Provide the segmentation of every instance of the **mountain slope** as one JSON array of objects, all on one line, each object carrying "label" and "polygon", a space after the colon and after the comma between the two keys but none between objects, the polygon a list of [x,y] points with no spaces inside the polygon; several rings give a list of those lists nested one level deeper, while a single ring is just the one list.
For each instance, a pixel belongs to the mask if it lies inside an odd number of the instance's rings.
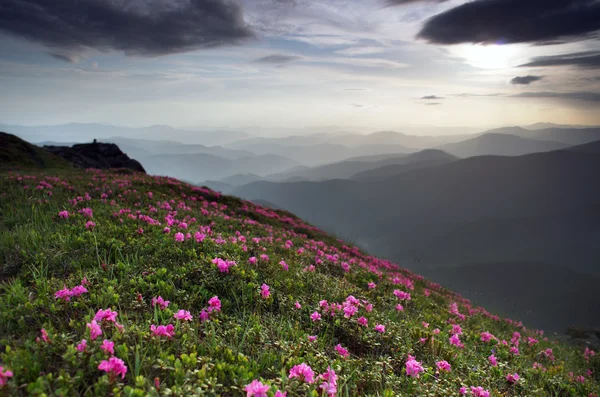
[{"label": "mountain slope", "polygon": [[569,145],[577,145],[596,141],[600,141],[600,127],[596,127],[582,128],[578,127],[570,128],[550,128],[536,129],[532,130],[519,127],[504,127],[487,131],[483,134],[490,133],[511,134],[522,138],[556,142],[560,142]]},{"label": "mountain slope", "polygon": [[52,154],[40,147],[31,144],[14,135],[8,133],[0,132],[0,168],[30,167],[37,168],[69,168],[70,166],[66,161],[59,156]]},{"label": "mountain slope", "polygon": [[548,141],[543,141],[532,139],[526,139],[518,136],[505,133],[485,133],[485,134],[460,142],[447,144],[439,147],[439,149],[456,156],[464,158],[469,157],[487,155],[512,156],[517,156],[532,153],[552,151],[567,147],[568,145],[563,143]]},{"label": "mountain slope", "polygon": [[[555,264],[579,273],[599,274],[600,248],[596,243],[600,237],[600,186],[595,182],[600,164],[600,156],[593,153],[581,153],[562,150],[515,157],[482,156],[460,160],[440,166],[411,171],[382,180],[341,180],[321,182],[281,183],[258,182],[240,187],[233,193],[247,199],[262,199],[293,212],[325,229],[351,239],[372,252],[395,260],[414,270],[426,265],[447,266],[504,261],[538,262]],[[596,318],[586,316],[578,319],[581,325],[600,326]],[[570,302],[586,306],[591,302]],[[552,317],[552,309],[548,307],[547,317]]]},{"label": "mountain slope", "polygon": [[[556,342],[515,321],[498,318],[457,295],[387,261],[372,257],[327,235],[290,214],[261,207],[168,178],[101,172],[70,171],[59,174],[0,174],[0,258],[0,273],[5,281],[0,290],[0,332],[3,342],[0,389],[8,395],[218,395],[237,396],[246,395],[331,396],[457,395],[461,387],[506,396],[588,395],[600,391],[596,377],[579,382],[574,377],[585,376],[588,367],[598,374],[600,359],[596,356],[587,364],[583,348]],[[25,189],[32,179],[45,182],[42,189]],[[489,365],[490,349],[494,349],[498,367]],[[534,361],[547,368],[551,376],[532,366]],[[508,383],[507,375],[517,373],[521,380]]]},{"label": "mountain slope", "polygon": [[385,160],[377,163],[378,167],[356,173],[351,179],[360,180],[385,179],[406,172],[423,168],[433,167],[449,163],[458,159],[457,157],[442,151],[433,149],[427,149],[407,156],[399,161],[389,161]]}]

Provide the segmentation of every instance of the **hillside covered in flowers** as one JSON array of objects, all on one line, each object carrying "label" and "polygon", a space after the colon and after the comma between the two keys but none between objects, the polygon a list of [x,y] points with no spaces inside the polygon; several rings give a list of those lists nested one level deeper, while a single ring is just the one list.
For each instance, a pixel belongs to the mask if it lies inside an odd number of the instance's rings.
[{"label": "hillside covered in flowers", "polygon": [[280,396],[597,396],[600,392],[600,357],[592,350],[560,343],[519,322],[495,316],[458,295],[388,261],[375,258],[314,228],[291,214],[270,209],[172,179],[122,171],[55,171],[4,172],[0,179],[0,395],[69,396]]}]

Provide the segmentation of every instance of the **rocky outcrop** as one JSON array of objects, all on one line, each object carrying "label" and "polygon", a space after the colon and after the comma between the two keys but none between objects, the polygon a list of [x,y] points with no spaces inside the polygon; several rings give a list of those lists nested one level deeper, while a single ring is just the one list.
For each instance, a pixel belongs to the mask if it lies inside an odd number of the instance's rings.
[{"label": "rocky outcrop", "polygon": [[76,144],[71,147],[65,146],[43,146],[46,150],[63,158],[77,168],[95,168],[99,169],[120,168],[130,169],[134,171],[146,173],[145,170],[139,162],[130,158],[124,153],[120,149],[116,144],[108,143],[101,143],[94,141],[93,143],[85,144]]}]

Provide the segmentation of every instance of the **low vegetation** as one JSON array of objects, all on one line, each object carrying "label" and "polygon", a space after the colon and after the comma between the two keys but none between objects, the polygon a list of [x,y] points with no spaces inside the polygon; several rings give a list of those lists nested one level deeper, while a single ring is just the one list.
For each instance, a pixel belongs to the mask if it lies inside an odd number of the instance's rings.
[{"label": "low vegetation", "polygon": [[596,396],[599,392],[600,357],[592,351],[560,343],[514,320],[501,319],[465,299],[387,261],[372,257],[327,235],[290,214],[269,209],[171,179],[130,172],[61,170],[0,173],[0,344],[0,394],[50,396],[144,396],[195,395],[218,396]]}]

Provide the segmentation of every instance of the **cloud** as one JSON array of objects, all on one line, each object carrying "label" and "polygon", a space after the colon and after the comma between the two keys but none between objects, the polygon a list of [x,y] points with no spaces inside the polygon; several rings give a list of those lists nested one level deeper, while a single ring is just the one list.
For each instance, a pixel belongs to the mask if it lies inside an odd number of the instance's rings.
[{"label": "cloud", "polygon": [[600,68],[600,51],[585,51],[587,52],[582,52],[549,56],[534,57],[532,61],[518,66],[522,67],[538,67],[561,66],[574,66],[584,68]]},{"label": "cloud", "polygon": [[386,4],[393,6],[399,5],[403,5],[421,2],[425,2],[440,3],[448,1],[449,0],[386,0]]},{"label": "cloud", "polygon": [[425,103],[425,105],[433,105],[431,106],[436,105],[441,105],[441,103],[437,102],[431,102],[429,103]]},{"label": "cloud", "polygon": [[509,83],[516,85],[528,85],[543,78],[543,76],[540,76],[528,75],[526,76],[518,76],[509,81],[511,82]]},{"label": "cloud", "polygon": [[421,99],[426,100],[440,100],[444,98],[440,97],[439,97],[435,95],[427,95],[429,96],[425,96],[421,97]]},{"label": "cloud", "polygon": [[75,63],[80,56],[90,50],[107,51],[121,51],[130,56],[157,56],[239,43],[253,36],[253,31],[246,25],[240,3],[236,0],[130,0],[126,1],[108,0],[61,0],[57,2],[45,0],[2,0],[0,16],[0,30],[46,46],[53,57]]},{"label": "cloud", "polygon": [[364,107],[364,105],[355,103],[354,103],[350,105],[356,108],[360,108]]},{"label": "cloud", "polygon": [[297,56],[280,54],[271,54],[273,55],[264,56],[253,61],[257,63],[272,64],[279,65],[286,64],[302,58]]},{"label": "cloud", "polygon": [[519,94],[512,95],[513,97],[530,98],[551,98],[572,100],[576,100],[590,102],[600,102],[600,93],[594,92],[581,91],[579,92],[523,92]]},{"label": "cloud", "polygon": [[594,0],[474,0],[451,9],[428,19],[417,36],[431,43],[444,44],[475,43],[485,44],[500,43],[542,43],[554,41],[574,41],[589,38],[600,29],[600,1]]}]

